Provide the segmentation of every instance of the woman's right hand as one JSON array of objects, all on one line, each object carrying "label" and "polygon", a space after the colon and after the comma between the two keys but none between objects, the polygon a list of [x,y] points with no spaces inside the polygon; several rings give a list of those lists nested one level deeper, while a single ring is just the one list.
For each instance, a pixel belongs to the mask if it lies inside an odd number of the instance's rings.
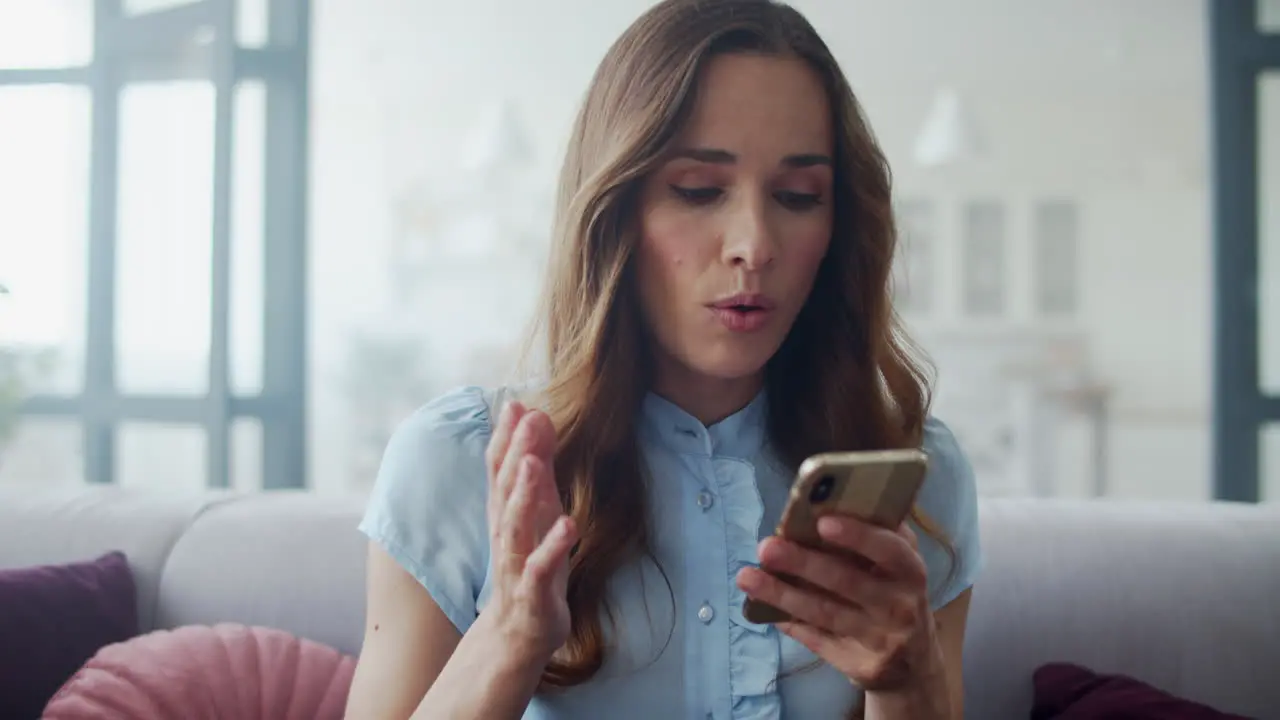
[{"label": "woman's right hand", "polygon": [[570,636],[570,613],[566,598],[570,551],[578,538],[571,518],[566,515],[556,487],[553,464],[556,442],[554,427],[546,414],[511,401],[503,410],[485,454],[488,474],[488,519],[493,577],[492,595],[482,613],[502,637],[507,647],[544,666]]}]

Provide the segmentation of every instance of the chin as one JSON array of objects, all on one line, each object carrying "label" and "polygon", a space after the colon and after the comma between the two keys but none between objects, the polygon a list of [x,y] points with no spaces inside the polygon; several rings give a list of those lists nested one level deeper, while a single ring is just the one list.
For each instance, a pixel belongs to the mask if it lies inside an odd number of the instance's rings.
[{"label": "chin", "polygon": [[775,348],[729,346],[716,348],[703,354],[692,364],[698,373],[709,378],[728,381],[753,377],[761,373],[774,353]]}]

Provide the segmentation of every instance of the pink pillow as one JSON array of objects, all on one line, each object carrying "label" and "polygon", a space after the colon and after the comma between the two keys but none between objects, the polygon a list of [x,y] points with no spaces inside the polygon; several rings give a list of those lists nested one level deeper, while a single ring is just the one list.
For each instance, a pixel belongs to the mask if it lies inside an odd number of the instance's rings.
[{"label": "pink pillow", "polygon": [[192,626],[151,633],[103,648],[66,682],[45,708],[44,720],[86,720],[107,717],[154,720],[217,717],[245,720],[341,720],[356,661],[331,648],[273,629],[221,623],[214,627]]}]

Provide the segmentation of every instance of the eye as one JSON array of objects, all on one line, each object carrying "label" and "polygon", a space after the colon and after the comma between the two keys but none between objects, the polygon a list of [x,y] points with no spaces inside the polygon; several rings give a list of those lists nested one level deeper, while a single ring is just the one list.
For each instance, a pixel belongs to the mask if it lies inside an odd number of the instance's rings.
[{"label": "eye", "polygon": [[779,191],[774,194],[775,199],[786,208],[798,211],[807,210],[822,204],[822,198],[819,194],[788,191]]},{"label": "eye", "polygon": [[673,192],[679,197],[687,202],[697,205],[702,205],[711,203],[720,198],[723,194],[723,189],[715,187],[695,187],[697,188],[679,186],[674,184],[670,186]]}]

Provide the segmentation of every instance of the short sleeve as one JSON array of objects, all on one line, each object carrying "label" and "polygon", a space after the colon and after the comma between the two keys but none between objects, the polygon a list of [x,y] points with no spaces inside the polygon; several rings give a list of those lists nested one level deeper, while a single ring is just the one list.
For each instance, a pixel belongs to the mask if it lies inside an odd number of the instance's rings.
[{"label": "short sleeve", "polygon": [[484,455],[491,433],[489,407],[483,390],[471,386],[451,391],[429,402],[397,427],[387,445],[359,530],[382,548],[423,585],[458,630],[464,634],[477,617],[477,599],[485,582],[488,565],[487,482]]},{"label": "short sleeve", "polygon": [[[948,604],[973,584],[982,568],[983,561],[979,532],[977,491],[973,468],[949,428],[939,420],[931,418],[925,422],[923,447],[929,458],[929,468],[918,501],[918,507],[943,534],[942,542],[915,528],[920,550],[928,571],[928,587],[932,606],[935,610]],[[951,547],[955,554],[948,553],[944,542]]]}]

